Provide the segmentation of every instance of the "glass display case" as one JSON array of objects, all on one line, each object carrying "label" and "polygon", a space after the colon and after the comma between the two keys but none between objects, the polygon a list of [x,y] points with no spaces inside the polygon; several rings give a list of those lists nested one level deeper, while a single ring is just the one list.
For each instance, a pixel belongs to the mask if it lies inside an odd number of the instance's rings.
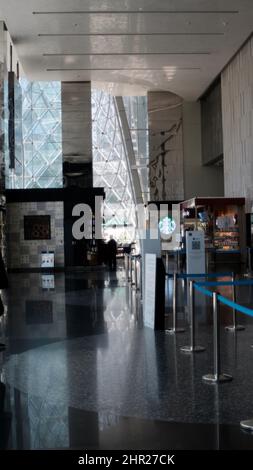
[{"label": "glass display case", "polygon": [[[181,203],[181,217],[182,227],[184,231],[191,230],[202,230],[205,234],[205,242],[206,250],[213,253],[216,261],[244,261],[246,251],[245,214],[244,205],[245,207],[245,198],[195,198]],[[223,253],[226,258],[222,257]],[[230,257],[227,256],[229,253]]]},{"label": "glass display case", "polygon": [[238,222],[237,208],[236,207],[230,208],[228,212],[224,211],[217,211],[215,215],[215,222],[213,242],[215,248],[219,251],[240,251],[240,236]]}]

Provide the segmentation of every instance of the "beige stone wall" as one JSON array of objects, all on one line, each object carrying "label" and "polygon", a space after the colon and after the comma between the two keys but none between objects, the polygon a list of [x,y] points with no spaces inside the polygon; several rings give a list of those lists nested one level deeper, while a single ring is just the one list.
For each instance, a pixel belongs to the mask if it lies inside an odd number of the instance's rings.
[{"label": "beige stone wall", "polygon": [[201,123],[201,107],[200,102],[184,102],[183,107],[183,133],[184,155],[184,185],[185,193],[184,198],[189,199],[198,196],[208,197],[224,196],[224,181],[223,168],[220,166],[204,166],[202,160],[202,146]]},{"label": "beige stone wall", "polygon": [[[201,108],[199,102],[184,102],[177,96],[168,92],[149,92],[148,97],[149,129],[150,163],[150,200],[183,200],[198,196],[224,196],[224,189],[223,167],[214,166],[203,166],[201,128]],[[164,152],[161,147],[165,141]]]},{"label": "beige stone wall", "polygon": [[251,38],[222,73],[222,99],[223,121],[224,155],[225,195],[229,197],[236,196],[246,197],[247,201],[246,208],[246,212],[252,212],[253,194],[253,38]]},{"label": "beige stone wall", "polygon": [[[59,201],[53,202],[31,202],[9,203],[7,206],[7,231],[8,261],[8,268],[12,269],[31,268],[39,268],[41,264],[41,251],[55,251],[55,267],[64,267],[64,215],[63,202]],[[32,216],[34,215],[49,215],[51,219],[51,240],[24,240],[24,216]]]}]

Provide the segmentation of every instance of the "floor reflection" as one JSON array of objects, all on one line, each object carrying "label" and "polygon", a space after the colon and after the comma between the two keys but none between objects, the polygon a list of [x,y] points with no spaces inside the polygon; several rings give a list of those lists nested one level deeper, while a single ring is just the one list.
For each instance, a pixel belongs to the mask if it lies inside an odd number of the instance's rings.
[{"label": "floor reflection", "polygon": [[[18,449],[68,448],[175,448],[229,448],[230,444],[253,449],[253,440],[243,434],[238,425],[241,419],[252,418],[253,378],[251,366],[253,323],[249,317],[240,318],[247,326],[246,330],[236,335],[221,330],[222,358],[222,368],[233,375],[234,381],[219,388],[206,386],[201,377],[212,369],[212,318],[210,305],[200,299],[197,308],[197,335],[199,342],[207,347],[205,353],[192,357],[181,353],[180,348],[189,342],[188,313],[185,307],[187,299],[187,284],[179,286],[180,322],[186,326],[186,333],[175,337],[143,328],[141,296],[126,282],[124,271],[112,272],[93,272],[58,273],[48,278],[39,274],[16,274],[10,276],[10,288],[7,294],[6,303],[8,310],[0,320],[1,336],[5,338],[7,350],[1,354],[2,380],[0,384],[0,447]],[[237,294],[241,304],[248,305],[252,300],[252,289],[243,289]],[[168,280],[167,301],[167,321],[171,323],[171,284]],[[222,326],[231,322],[231,312],[226,308],[221,311]]]},{"label": "floor reflection", "polygon": [[144,450],[156,449],[191,450],[195,449],[202,450],[249,450],[253,448],[251,435],[240,431],[238,426],[215,424],[178,423],[119,416],[108,412],[93,412],[60,405],[49,406],[37,398],[28,396],[14,389],[13,394],[14,403],[13,424],[11,429],[10,424],[11,416],[5,412],[5,424],[1,420],[0,435],[0,449],[36,450],[45,449],[53,450],[72,449],[88,450],[95,449],[129,449]]}]

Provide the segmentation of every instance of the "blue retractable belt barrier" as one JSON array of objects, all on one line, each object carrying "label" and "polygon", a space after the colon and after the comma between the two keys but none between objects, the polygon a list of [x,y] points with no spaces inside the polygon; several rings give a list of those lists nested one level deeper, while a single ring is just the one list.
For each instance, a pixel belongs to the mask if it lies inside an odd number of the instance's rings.
[{"label": "blue retractable belt barrier", "polygon": [[[226,273],[206,273],[192,274],[180,273],[182,274],[177,274],[177,278],[180,279],[189,278],[214,278],[231,276],[234,274],[230,272],[228,274],[228,272]],[[169,274],[167,275],[169,278],[173,278],[173,274]]]},{"label": "blue retractable belt barrier", "polygon": [[214,286],[212,287],[219,286],[231,286],[235,285],[238,286],[242,286],[253,285],[253,279],[246,280],[230,281],[202,281],[198,282],[198,285],[201,286]]},{"label": "blue retractable belt barrier", "polygon": [[[229,300],[221,295],[218,295],[218,300],[224,304],[242,313],[253,317],[253,309],[250,309],[246,307],[244,307],[234,302]],[[207,296],[212,298],[213,294],[213,292],[208,290],[201,286],[205,285],[209,284],[211,283],[201,283],[201,285],[199,283],[195,283],[194,285],[195,289]],[[249,285],[253,284],[252,283],[251,281]]]},{"label": "blue retractable belt barrier", "polygon": [[213,296],[213,292],[208,290],[209,289],[205,289],[205,288],[200,286],[200,285],[195,283],[194,285],[195,289],[207,296],[211,297]]},{"label": "blue retractable belt barrier", "polygon": [[189,274],[183,273],[178,275],[178,278],[202,278],[200,277],[207,278],[216,278],[221,277],[232,276],[233,273],[229,272],[230,273],[226,272],[228,273],[207,273],[193,274]]},{"label": "blue retractable belt barrier", "polygon": [[218,300],[224,304],[242,313],[253,317],[253,310],[246,307],[244,307],[232,301],[231,301],[220,295],[218,295]]}]

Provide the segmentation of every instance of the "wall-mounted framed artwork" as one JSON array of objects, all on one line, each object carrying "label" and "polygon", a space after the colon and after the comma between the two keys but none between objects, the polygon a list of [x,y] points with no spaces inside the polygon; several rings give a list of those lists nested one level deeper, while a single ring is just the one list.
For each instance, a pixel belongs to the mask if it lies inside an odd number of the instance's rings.
[{"label": "wall-mounted framed artwork", "polygon": [[51,238],[51,219],[49,215],[38,215],[34,216],[24,216],[24,239],[27,240],[50,240]]}]

